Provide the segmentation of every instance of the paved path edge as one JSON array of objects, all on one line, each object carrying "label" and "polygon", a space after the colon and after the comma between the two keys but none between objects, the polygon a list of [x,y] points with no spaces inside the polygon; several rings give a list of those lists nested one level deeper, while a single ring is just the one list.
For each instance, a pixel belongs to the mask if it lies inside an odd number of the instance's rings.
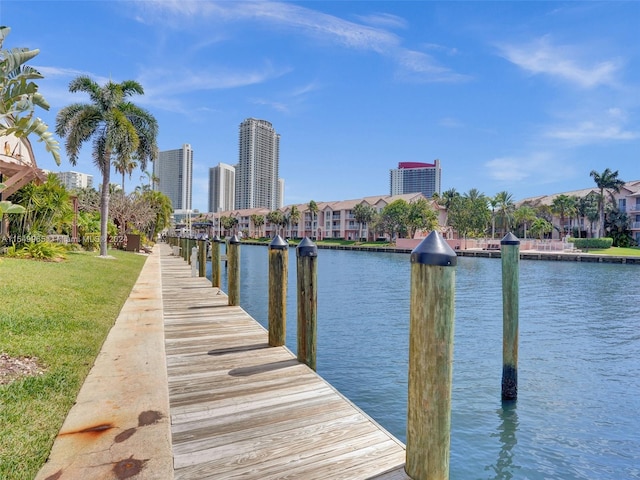
[{"label": "paved path edge", "polygon": [[165,352],[160,257],[160,246],[156,245],[148,257],[132,290],[117,318],[56,439],[47,461],[38,474],[35,480],[96,479],[121,479],[126,478],[172,480],[173,469],[167,373]]}]

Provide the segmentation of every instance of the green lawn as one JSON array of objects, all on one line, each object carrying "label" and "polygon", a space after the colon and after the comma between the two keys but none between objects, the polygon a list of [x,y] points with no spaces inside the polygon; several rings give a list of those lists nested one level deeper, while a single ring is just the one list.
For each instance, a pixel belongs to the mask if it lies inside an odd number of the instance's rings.
[{"label": "green lawn", "polygon": [[6,258],[0,258],[0,352],[16,357],[36,357],[45,369],[44,374],[20,379],[0,387],[0,478],[4,480],[32,480],[46,460],[54,440],[67,414],[107,335],[138,276],[146,257],[122,251],[112,251],[113,259],[98,258],[94,253],[69,253],[66,261],[57,263]]},{"label": "green lawn", "polygon": [[640,256],[640,248],[637,247],[633,248],[611,247],[607,249],[589,249],[588,253],[609,255],[616,256]]}]

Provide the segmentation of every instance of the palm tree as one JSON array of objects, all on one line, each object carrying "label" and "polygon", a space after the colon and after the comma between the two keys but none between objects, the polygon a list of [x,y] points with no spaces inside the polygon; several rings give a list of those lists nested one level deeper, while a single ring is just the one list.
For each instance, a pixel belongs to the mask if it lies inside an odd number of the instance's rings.
[{"label": "palm tree", "polygon": [[137,81],[127,80],[121,83],[109,82],[101,87],[88,76],[79,76],[69,84],[70,93],[83,92],[89,94],[91,104],[78,103],[70,105],[60,110],[56,118],[56,134],[66,139],[66,150],[71,164],[75,167],[82,144],[92,139],[94,162],[102,174],[100,244],[100,256],[107,256],[107,227],[109,203],[109,187],[112,156],[119,162],[135,154],[140,162],[140,166],[144,171],[147,162],[157,159],[157,147],[156,140],[158,128],[156,120],[150,113],[126,100],[131,95],[144,93],[142,86]]},{"label": "palm tree", "polygon": [[550,233],[553,228],[552,224],[544,218],[538,217],[533,222],[530,230],[533,236],[538,235],[540,240],[542,240],[545,234]]},{"label": "palm tree", "polygon": [[375,214],[375,210],[372,206],[365,203],[360,203],[354,206],[353,212],[355,221],[359,223],[359,233],[358,240],[361,241],[362,239],[362,231],[363,225],[367,224],[373,220]]},{"label": "palm tree", "polygon": [[113,165],[116,171],[122,175],[122,191],[125,192],[125,174],[128,174],[130,179],[131,178],[133,171],[138,166],[136,160],[130,157],[123,157],[113,161]]},{"label": "palm tree", "polygon": [[604,206],[605,202],[604,193],[605,190],[611,190],[618,193],[625,182],[618,178],[618,172],[617,170],[613,172],[607,167],[602,173],[592,170],[590,174],[599,189],[600,195],[598,200],[599,212],[599,237],[604,237]]},{"label": "palm tree", "polygon": [[262,224],[263,226],[265,222],[265,218],[264,215],[254,214],[253,213],[250,217],[251,222],[254,226],[254,235],[258,237],[262,236],[261,235],[261,230]]},{"label": "palm tree", "polygon": [[[288,214],[289,225],[293,226],[294,225],[298,225],[300,218],[300,212],[296,205],[293,205],[291,208],[289,215]],[[295,235],[291,234],[290,236],[291,238]]]},{"label": "palm tree", "polygon": [[493,200],[497,209],[496,215],[500,220],[503,235],[505,235],[510,229],[513,222],[513,214],[515,207],[512,194],[506,191],[502,191],[497,193]]},{"label": "palm tree", "polygon": [[317,203],[313,200],[311,200],[308,205],[308,208],[310,212],[311,216],[311,238],[315,238],[314,224],[315,216],[316,216],[318,212],[318,208]]},{"label": "palm tree", "polygon": [[561,194],[554,198],[551,205],[551,211],[559,216],[560,222],[560,227],[559,229],[561,237],[565,237],[565,221],[567,217],[572,218],[576,211],[576,197],[569,196],[564,194]]},{"label": "palm tree", "polygon": [[491,234],[491,238],[494,239],[495,237],[495,219],[496,217],[495,210],[498,204],[498,202],[497,197],[487,197],[487,201],[488,205],[491,209],[491,225],[492,229]]},{"label": "palm tree", "polygon": [[528,205],[523,205],[514,210],[514,220],[517,225],[523,224],[524,239],[527,240],[527,226],[537,218],[536,213],[534,209]]}]

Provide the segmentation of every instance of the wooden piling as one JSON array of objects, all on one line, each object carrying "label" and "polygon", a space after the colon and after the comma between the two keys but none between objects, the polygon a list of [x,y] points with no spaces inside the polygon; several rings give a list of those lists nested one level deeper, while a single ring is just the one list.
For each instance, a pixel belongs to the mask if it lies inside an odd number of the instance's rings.
[{"label": "wooden piling", "polygon": [[220,261],[220,239],[217,235],[212,239],[211,246],[211,275],[212,287],[220,288],[221,284]]},{"label": "wooden piling", "polygon": [[406,461],[405,471],[413,480],[444,480],[449,479],[451,398],[453,351],[455,282],[455,267],[457,263],[457,256],[439,233],[433,231],[411,252],[410,323]]},{"label": "wooden piling", "polygon": [[207,240],[198,240],[198,269],[199,277],[205,277],[206,275],[207,249]]},{"label": "wooden piling", "polygon": [[285,345],[286,339],[286,307],[287,291],[288,269],[288,243],[278,234],[272,241],[269,246],[269,266],[268,297],[269,301],[268,310],[268,337],[270,346],[281,346]]},{"label": "wooden piling", "polygon": [[502,382],[502,401],[516,401],[518,386],[517,376],[519,329],[519,249],[520,241],[513,233],[508,233],[501,241],[502,282],[503,302],[503,359]]},{"label": "wooden piling", "polygon": [[316,371],[317,299],[317,246],[306,236],[299,244],[297,248],[297,359]]},{"label": "wooden piling", "polygon": [[233,306],[240,306],[240,241],[239,236],[235,235],[229,239],[227,246],[228,272],[228,305]]}]

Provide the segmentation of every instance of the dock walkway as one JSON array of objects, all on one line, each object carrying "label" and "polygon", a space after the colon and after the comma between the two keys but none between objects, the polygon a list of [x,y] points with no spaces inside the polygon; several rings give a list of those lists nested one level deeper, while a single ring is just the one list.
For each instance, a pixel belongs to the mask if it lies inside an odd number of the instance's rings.
[{"label": "dock walkway", "polygon": [[191,277],[191,269],[181,257],[173,256],[168,245],[161,245],[162,291],[174,469],[175,479],[349,479],[405,480],[410,478],[404,473],[405,446],[372,420],[284,347],[268,347],[268,332],[240,307],[228,306],[228,298],[205,278]]}]

